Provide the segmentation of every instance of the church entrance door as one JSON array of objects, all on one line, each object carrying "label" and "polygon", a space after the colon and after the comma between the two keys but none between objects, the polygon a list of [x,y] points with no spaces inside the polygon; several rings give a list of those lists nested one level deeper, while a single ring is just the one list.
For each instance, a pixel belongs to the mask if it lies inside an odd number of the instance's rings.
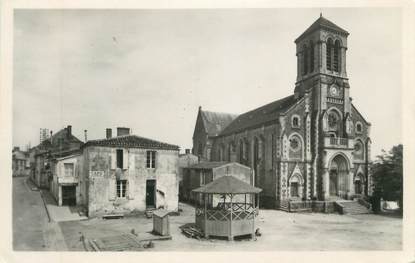
[{"label": "church entrance door", "polygon": [[347,193],[349,189],[348,184],[348,167],[347,160],[342,155],[338,155],[333,158],[333,159],[330,165],[330,177],[329,190],[330,196],[337,196],[342,198],[346,198]]},{"label": "church entrance door", "polygon": [[330,173],[330,185],[329,187],[330,191],[330,195],[332,196],[336,196],[337,194],[337,186],[338,182],[337,174],[337,170],[331,170]]}]

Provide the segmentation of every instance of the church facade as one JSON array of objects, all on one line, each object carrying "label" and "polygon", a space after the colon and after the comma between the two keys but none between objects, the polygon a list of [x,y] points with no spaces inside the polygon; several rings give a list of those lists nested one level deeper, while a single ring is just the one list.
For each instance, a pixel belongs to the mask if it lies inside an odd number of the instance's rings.
[{"label": "church facade", "polygon": [[240,115],[204,111],[199,107],[193,138],[193,152],[203,160],[238,162],[253,169],[255,185],[263,189],[260,199],[262,207],[277,208],[285,207],[292,201],[329,201],[357,198],[371,195],[371,179],[369,167],[370,159],[370,124],[355,107],[350,96],[350,88],[346,68],[347,37],[350,33],[321,16],[296,40],[297,77],[293,94]]}]

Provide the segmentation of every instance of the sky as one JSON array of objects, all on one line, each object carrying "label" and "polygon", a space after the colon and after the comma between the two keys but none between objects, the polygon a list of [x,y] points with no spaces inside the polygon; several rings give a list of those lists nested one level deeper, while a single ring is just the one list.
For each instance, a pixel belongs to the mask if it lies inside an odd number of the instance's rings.
[{"label": "sky", "polygon": [[349,32],[346,64],[350,87],[350,94],[356,107],[371,124],[372,158],[402,141],[401,130],[401,13],[399,9],[387,8],[307,8],[281,9],[111,10],[14,10],[13,145],[23,147],[29,142],[33,146],[39,144],[39,128],[47,128],[55,132],[68,125],[72,125],[73,134],[83,141],[84,130],[88,130],[88,139],[100,139],[105,137],[105,129],[120,127],[130,127],[134,134],[178,145],[183,149],[192,147],[192,137],[199,105],[205,110],[239,114],[292,94],[296,78],[296,61],[294,40],[312,24],[322,11],[323,16]]}]

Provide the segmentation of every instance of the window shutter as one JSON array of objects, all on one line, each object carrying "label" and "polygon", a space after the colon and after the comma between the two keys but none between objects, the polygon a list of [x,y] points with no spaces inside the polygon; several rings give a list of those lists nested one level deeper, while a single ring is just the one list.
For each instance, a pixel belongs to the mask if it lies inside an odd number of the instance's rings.
[{"label": "window shutter", "polygon": [[133,181],[130,179],[128,179],[127,184],[127,196],[129,200],[133,200],[134,198],[134,181]]},{"label": "window shutter", "polygon": [[115,200],[116,196],[116,181],[115,177],[111,177],[109,180],[109,200],[111,201]]},{"label": "window shutter", "polygon": [[128,166],[129,162],[128,157],[129,159],[129,153],[128,155],[129,150],[127,149],[126,148],[123,152],[123,169],[127,169],[129,168]]},{"label": "window shutter", "polygon": [[111,169],[114,169],[112,170],[116,169],[116,152],[113,148],[111,154],[110,158],[111,160],[110,159],[111,165]]}]

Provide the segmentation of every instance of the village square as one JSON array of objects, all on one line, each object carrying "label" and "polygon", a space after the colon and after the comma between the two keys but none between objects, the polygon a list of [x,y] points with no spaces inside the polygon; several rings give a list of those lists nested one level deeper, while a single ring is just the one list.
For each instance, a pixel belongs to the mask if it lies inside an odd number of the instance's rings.
[{"label": "village square", "polygon": [[[39,143],[26,149],[15,147],[13,153],[13,249],[19,251],[196,251],[361,250],[398,250],[402,248],[402,200],[383,189],[380,195],[379,168],[381,163],[373,164],[371,131],[375,128],[350,98],[356,88],[349,83],[347,56],[349,32],[321,14],[293,40],[297,52],[291,56],[297,61],[296,79],[292,79],[292,92],[281,98],[272,98],[271,102],[241,114],[225,113],[200,105],[192,120],[193,132],[191,149],[157,138],[147,138],[129,127],[110,127],[102,129],[98,138],[91,138],[87,129],[67,123],[60,131],[39,127]],[[140,121],[131,117],[131,123]]]}]

